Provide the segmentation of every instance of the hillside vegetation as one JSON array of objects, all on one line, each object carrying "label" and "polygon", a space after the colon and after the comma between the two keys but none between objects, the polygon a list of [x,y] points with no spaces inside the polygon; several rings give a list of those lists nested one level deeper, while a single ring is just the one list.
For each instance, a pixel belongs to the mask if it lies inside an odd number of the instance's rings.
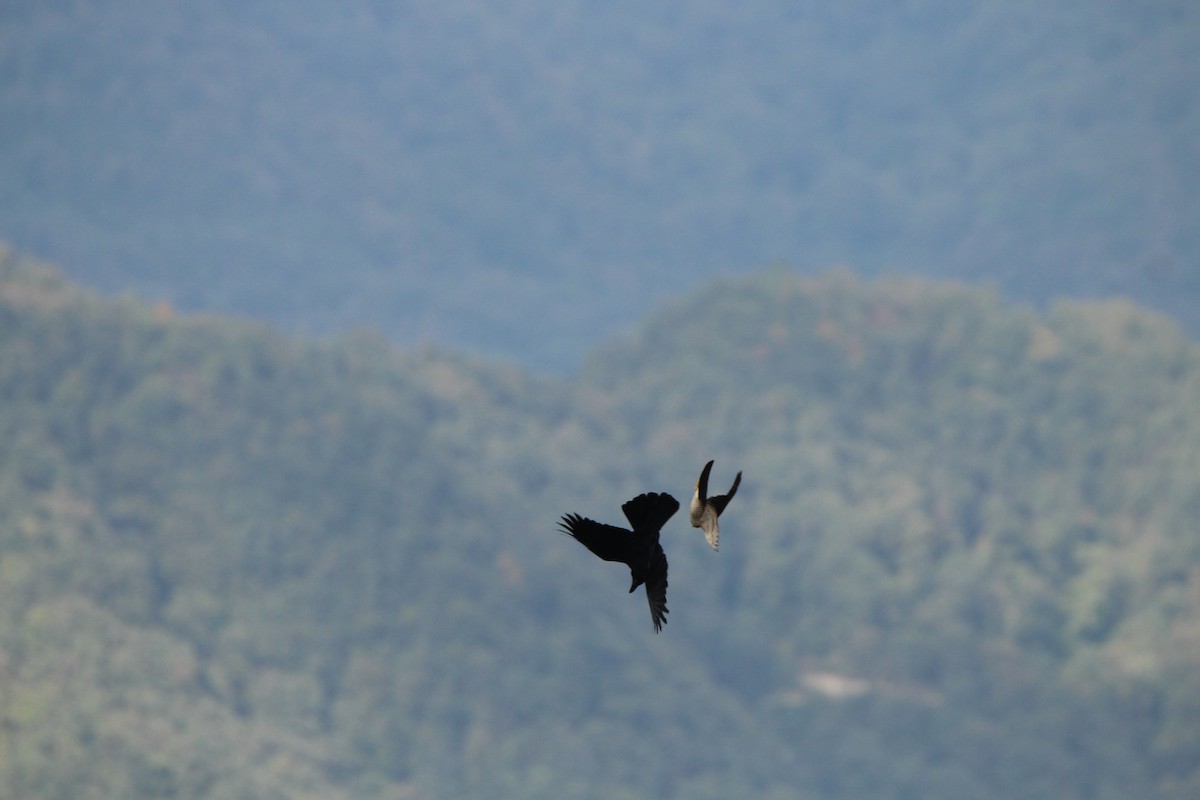
[{"label": "hillside vegetation", "polygon": [[[289,338],[267,327],[85,293],[40,264],[0,258],[0,783],[21,798],[803,797],[808,798],[1194,798],[1200,786],[1200,352],[1171,322],[1123,301],[1063,304],[1044,315],[1006,304],[990,290],[904,279],[864,282],[848,271],[803,279],[783,269],[714,284],[662,307],[631,335],[593,354],[574,380],[547,380],[439,350],[400,350],[367,332],[322,341]],[[718,488],[744,469],[744,484],[723,518],[719,555],[678,515],[663,531],[670,569],[669,624],[655,636],[642,597],[626,595],[627,574],[553,531],[565,511],[617,523],[620,503],[640,490],[670,491],[684,502],[708,457]]]}]

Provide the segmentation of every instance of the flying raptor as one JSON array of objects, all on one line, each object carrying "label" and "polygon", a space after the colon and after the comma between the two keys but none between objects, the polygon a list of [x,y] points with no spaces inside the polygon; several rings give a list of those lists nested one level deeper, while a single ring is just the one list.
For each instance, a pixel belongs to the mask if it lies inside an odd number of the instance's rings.
[{"label": "flying raptor", "polygon": [[690,520],[693,527],[701,528],[709,545],[714,551],[718,551],[719,539],[719,531],[718,518],[738,489],[743,473],[738,471],[732,486],[726,495],[707,496],[709,474],[714,463],[711,459],[704,467],[697,482],[690,506]]},{"label": "flying raptor", "polygon": [[679,502],[669,494],[652,492],[640,495],[623,504],[622,509],[633,530],[596,522],[573,513],[564,515],[559,527],[602,559],[626,564],[630,568],[632,581],[629,592],[633,592],[644,584],[655,633],[660,632],[668,613],[666,599],[668,564],[662,547],[659,541],[661,528],[679,508]]}]

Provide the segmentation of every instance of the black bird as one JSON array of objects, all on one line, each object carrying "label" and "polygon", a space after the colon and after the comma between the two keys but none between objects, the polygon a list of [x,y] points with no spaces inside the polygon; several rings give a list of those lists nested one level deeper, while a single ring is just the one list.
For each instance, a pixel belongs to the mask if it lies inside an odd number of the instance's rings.
[{"label": "black bird", "polygon": [[737,491],[743,472],[738,472],[728,494],[709,497],[707,493],[709,474],[714,462],[710,460],[704,467],[695,488],[695,492],[690,505],[690,518],[692,526],[702,529],[709,544],[714,551],[718,551],[719,539],[719,531],[718,518]]},{"label": "black bird", "polygon": [[629,592],[644,584],[655,633],[660,632],[668,613],[666,599],[668,564],[659,540],[661,528],[679,508],[679,502],[669,494],[652,492],[640,495],[623,504],[622,509],[633,531],[593,521],[574,513],[563,515],[560,528],[602,559],[626,564],[630,568],[632,581]]}]

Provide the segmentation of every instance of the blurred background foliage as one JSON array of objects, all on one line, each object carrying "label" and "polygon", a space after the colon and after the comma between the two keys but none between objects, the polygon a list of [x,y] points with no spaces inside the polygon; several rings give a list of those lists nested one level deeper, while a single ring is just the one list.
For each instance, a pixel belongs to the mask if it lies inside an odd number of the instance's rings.
[{"label": "blurred background foliage", "polygon": [[[0,275],[0,783],[21,798],[467,797],[1148,798],[1183,800],[1200,792],[1200,353],[1175,323],[1126,301],[1060,303],[1045,314],[1006,302],[997,291],[905,278],[866,280],[846,269],[808,278],[782,268],[714,282],[665,304],[629,334],[592,353],[573,379],[549,378],[437,348],[397,348],[370,331],[317,340],[289,337],[267,326],[89,294],[45,267],[4,252]],[[620,503],[642,490],[669,491],[685,502],[706,459],[721,490],[741,468],[746,479],[725,517],[719,555],[678,515],[663,532],[671,569],[669,626],[655,637],[642,598],[627,596],[624,573],[554,532],[567,510],[617,523]]]}]

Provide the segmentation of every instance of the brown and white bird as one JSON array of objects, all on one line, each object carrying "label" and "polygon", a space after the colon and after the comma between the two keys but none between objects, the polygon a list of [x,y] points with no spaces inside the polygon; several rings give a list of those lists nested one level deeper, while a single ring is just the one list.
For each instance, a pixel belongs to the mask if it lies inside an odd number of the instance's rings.
[{"label": "brown and white bird", "polygon": [[597,522],[573,513],[562,516],[560,528],[602,559],[626,564],[631,570],[630,594],[644,584],[655,633],[660,632],[667,615],[666,597],[668,564],[659,540],[661,528],[679,508],[679,502],[668,493],[651,493],[640,494],[621,507],[633,531]]},{"label": "brown and white bird", "polygon": [[742,476],[742,471],[738,472],[728,494],[708,497],[707,492],[709,475],[714,462],[710,460],[704,467],[697,483],[690,507],[690,518],[692,526],[702,529],[708,543],[714,551],[718,551],[719,539],[719,531],[718,518],[738,489]]}]

